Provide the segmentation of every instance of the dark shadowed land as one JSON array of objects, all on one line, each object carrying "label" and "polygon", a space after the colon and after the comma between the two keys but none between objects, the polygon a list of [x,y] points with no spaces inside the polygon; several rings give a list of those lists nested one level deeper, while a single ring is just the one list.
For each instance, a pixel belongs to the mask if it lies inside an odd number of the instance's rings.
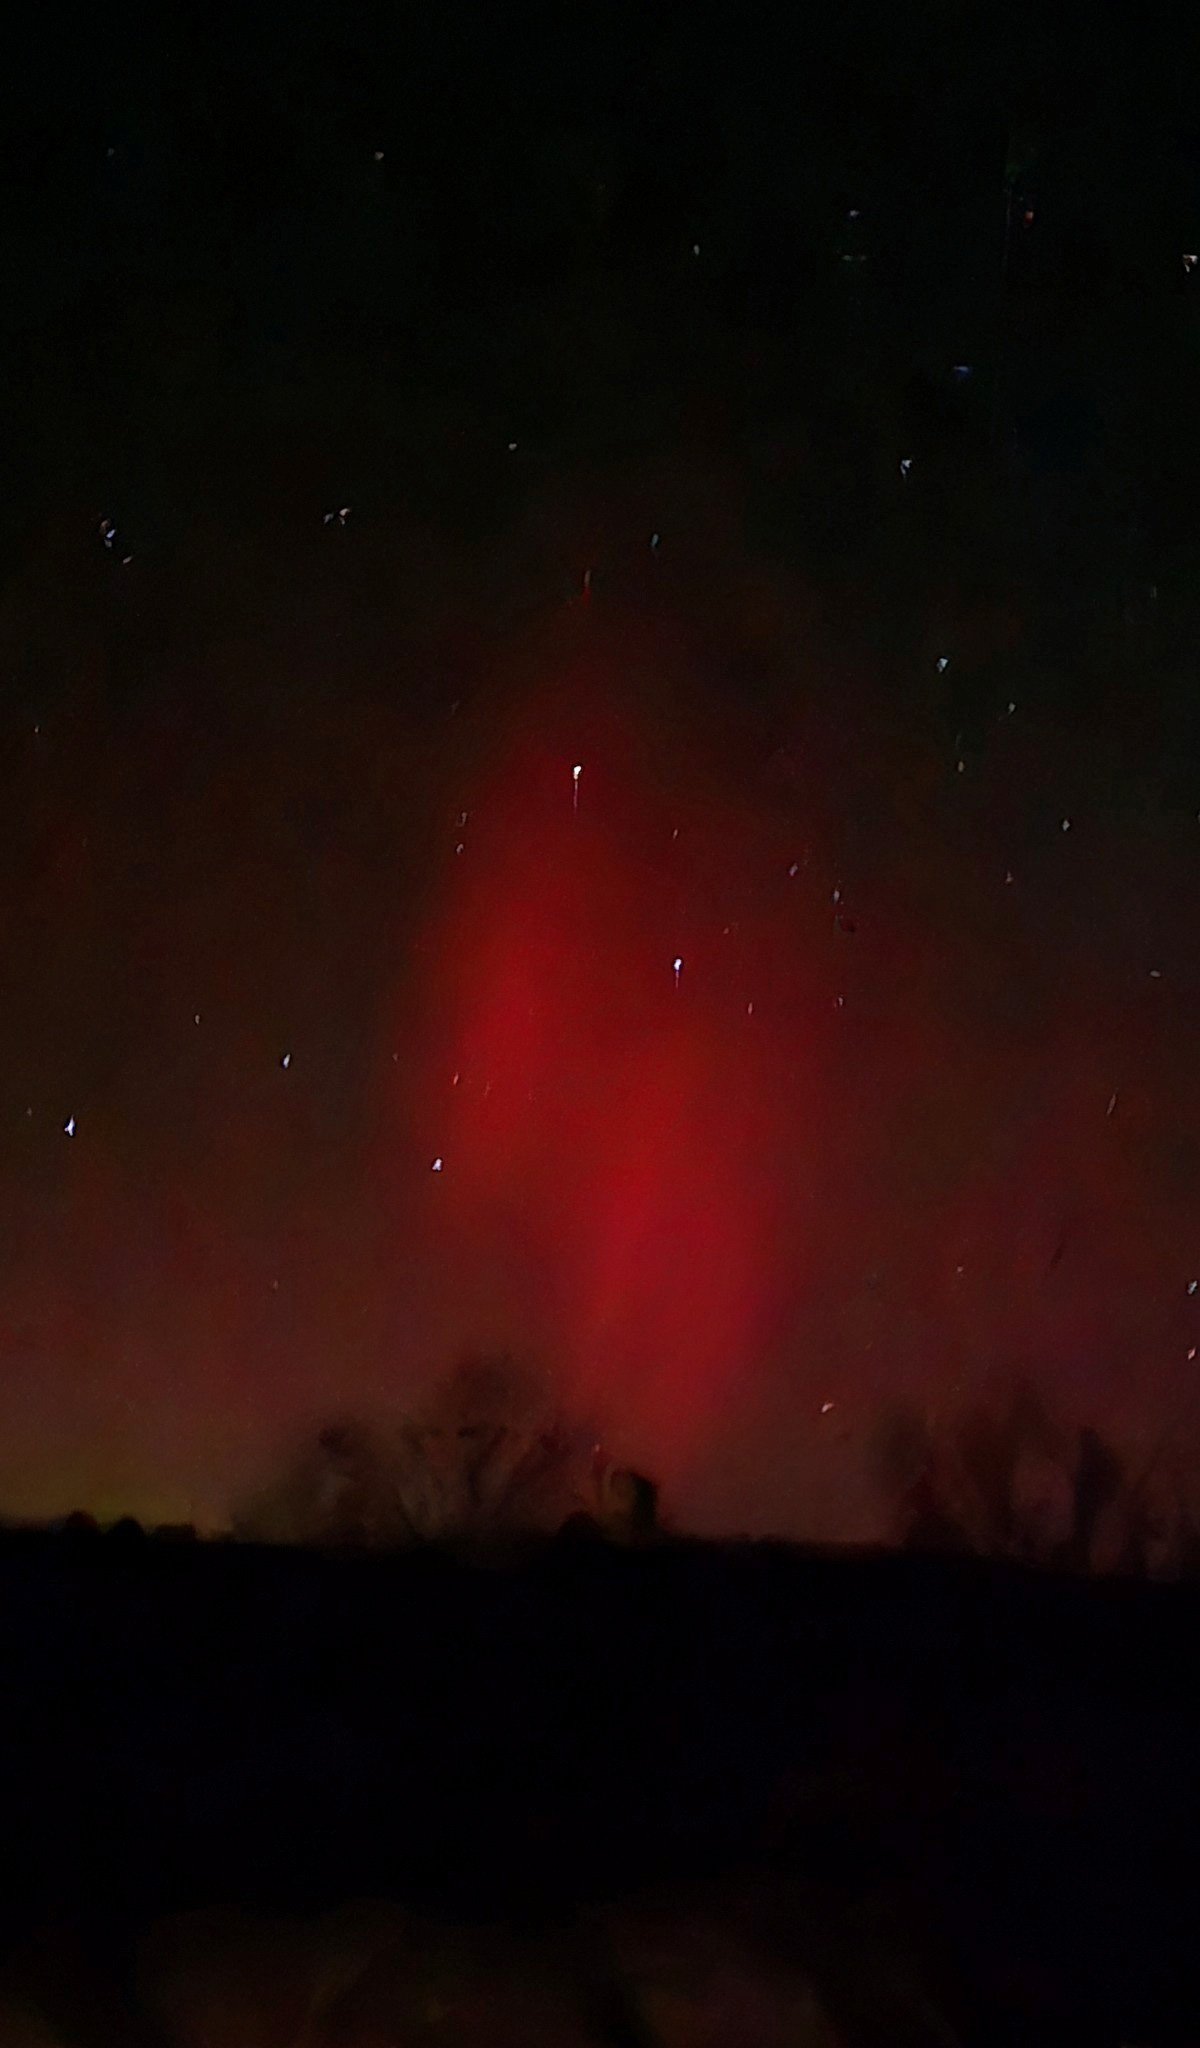
[{"label": "dark shadowed land", "polygon": [[967,1558],[813,1552],[779,1544],[538,1540],[499,1563],[429,1547],[399,1559],[81,1535],[8,1534],[2,1541],[4,1910],[12,2004],[6,2041],[109,2042],[670,2041],[1167,2043],[1200,2038],[1196,1910],[1198,1593],[1192,1587],[1075,1580]]}]

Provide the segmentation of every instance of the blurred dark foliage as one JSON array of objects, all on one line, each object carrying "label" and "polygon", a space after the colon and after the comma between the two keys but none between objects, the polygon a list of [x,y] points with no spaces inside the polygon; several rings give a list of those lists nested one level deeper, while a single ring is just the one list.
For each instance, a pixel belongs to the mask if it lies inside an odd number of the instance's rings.
[{"label": "blurred dark foliage", "polygon": [[1090,1424],[1071,1431],[1055,1420],[1043,1398],[1027,1383],[1018,1383],[1005,1404],[971,1408],[951,1425],[899,1406],[883,1418],[875,1439],[875,1477],[891,1506],[893,1538],[900,1547],[925,1551],[960,1551],[1076,1572],[1162,1578],[1192,1576],[1200,1567],[1200,1537],[1184,1498],[1180,1473],[1172,1467],[1170,1431],[1139,1462],[1121,1453]]},{"label": "blurred dark foliage", "polygon": [[586,1424],[566,1421],[552,1404],[544,1381],[508,1357],[470,1357],[439,1381],[417,1414],[371,1421],[347,1416],[327,1423],[300,1445],[282,1474],[233,1515],[234,1534],[246,1540],[387,1550],[439,1542],[482,1542],[570,1528],[621,1541],[647,1541],[658,1528],[658,1493],[652,1481],[612,1463]]}]

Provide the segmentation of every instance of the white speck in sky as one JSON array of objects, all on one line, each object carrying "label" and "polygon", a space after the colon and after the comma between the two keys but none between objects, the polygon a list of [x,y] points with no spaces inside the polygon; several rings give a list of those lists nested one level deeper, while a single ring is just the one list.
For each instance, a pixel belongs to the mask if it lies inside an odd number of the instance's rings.
[{"label": "white speck in sky", "polygon": [[69,1137],[73,1138],[76,1130],[76,1122],[74,1116],[69,1116],[63,1127],[65,1134]]},{"label": "white speck in sky", "polygon": [[290,1067],[291,1055],[290,1050],[282,1056],[280,1064],[282,1068],[286,1070]]},{"label": "white speck in sky", "polygon": [[432,1162],[431,1169],[434,1173],[441,1173],[443,1169],[443,1160],[440,1155],[435,1157]]}]

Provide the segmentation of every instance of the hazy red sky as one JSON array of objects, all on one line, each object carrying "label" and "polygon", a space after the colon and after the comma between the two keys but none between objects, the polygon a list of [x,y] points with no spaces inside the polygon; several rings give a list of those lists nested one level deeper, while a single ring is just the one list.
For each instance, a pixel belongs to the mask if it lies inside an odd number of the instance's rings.
[{"label": "hazy red sky", "polygon": [[[32,879],[8,915],[0,1496],[10,1513],[88,1506],[212,1519],[309,1418],[349,1406],[403,1405],[467,1343],[535,1354],[624,1455],[656,1473],[685,1526],[856,1535],[877,1526],[867,1450],[880,1415],[896,1400],[952,1409],[1029,1373],[1064,1413],[1140,1439],[1190,1402],[1200,1266],[1193,1152],[1200,1086],[1191,1052],[1197,975],[1184,890],[1196,856],[1179,821],[1125,815],[1112,792],[1113,732],[1081,756],[1032,702],[1001,709],[963,769],[919,700],[892,708],[878,677],[831,668],[799,583],[753,570],[714,593],[705,568],[724,543],[709,521],[706,555],[599,577],[590,607],[548,600],[531,625],[497,624],[454,641],[445,567],[409,559],[413,631],[374,623],[371,579],[397,558],[392,537],[337,536],[364,596],[356,629],[340,590],[274,642],[218,636],[171,685],[117,719],[87,673],[41,731],[14,737],[12,857]],[[729,647],[756,648],[772,671],[773,711],[740,702]]]},{"label": "hazy red sky", "polygon": [[290,9],[281,32],[148,20],[139,36],[31,37],[0,80],[11,200],[0,221],[5,477],[0,513],[0,1513],[193,1514],[210,1523],[329,1409],[406,1406],[466,1343],[539,1356],[563,1399],[653,1473],[684,1526],[855,1535],[878,1526],[869,1445],[896,1402],[943,1415],[1029,1376],[1063,1414],[1143,1443],[1167,1425],[1193,1465],[1200,1231],[1196,526],[1196,156],[1187,76],[1140,18],[1013,35],[1008,17],[930,29],[901,9],[866,36],[853,9],[814,10],[731,45],[655,8],[465,26],[451,6],[406,18]]},{"label": "hazy red sky", "polygon": [[864,1452],[879,1413],[902,1398],[948,1412],[1030,1373],[1068,1420],[1098,1419],[1130,1440],[1188,1401],[1193,1215],[1182,1203],[1180,1141],[1197,1103],[1186,1055],[1190,966],[1148,884],[1149,861],[1019,706],[969,780],[915,732],[877,730],[877,754],[856,759],[833,726],[798,702],[793,745],[761,762],[687,691],[687,647],[593,615],[593,632],[529,679],[463,782],[462,854],[449,854],[419,978],[432,1002],[418,1119],[425,1155],[444,1159],[428,1190],[438,1270],[474,1273],[485,1298],[449,1311],[465,1338],[508,1322],[541,1333],[570,1390],[706,1524],[858,1534],[878,1507],[864,1497]]}]

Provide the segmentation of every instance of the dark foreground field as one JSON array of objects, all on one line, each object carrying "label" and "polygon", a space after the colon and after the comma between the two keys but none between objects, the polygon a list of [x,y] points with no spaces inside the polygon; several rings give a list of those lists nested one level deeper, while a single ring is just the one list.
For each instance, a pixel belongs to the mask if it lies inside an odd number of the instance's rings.
[{"label": "dark foreground field", "polygon": [[782,1546],[669,1544],[637,1552],[561,1540],[490,1565],[432,1553],[401,1560],[308,1557],[217,1546],[8,1535],[0,1551],[3,1980],[0,2044],[237,2044],[534,2043],[694,2044],[1133,2043],[1200,2042],[1197,1595],[1189,1588],[1064,1582],[961,1560],[812,1555]]}]

